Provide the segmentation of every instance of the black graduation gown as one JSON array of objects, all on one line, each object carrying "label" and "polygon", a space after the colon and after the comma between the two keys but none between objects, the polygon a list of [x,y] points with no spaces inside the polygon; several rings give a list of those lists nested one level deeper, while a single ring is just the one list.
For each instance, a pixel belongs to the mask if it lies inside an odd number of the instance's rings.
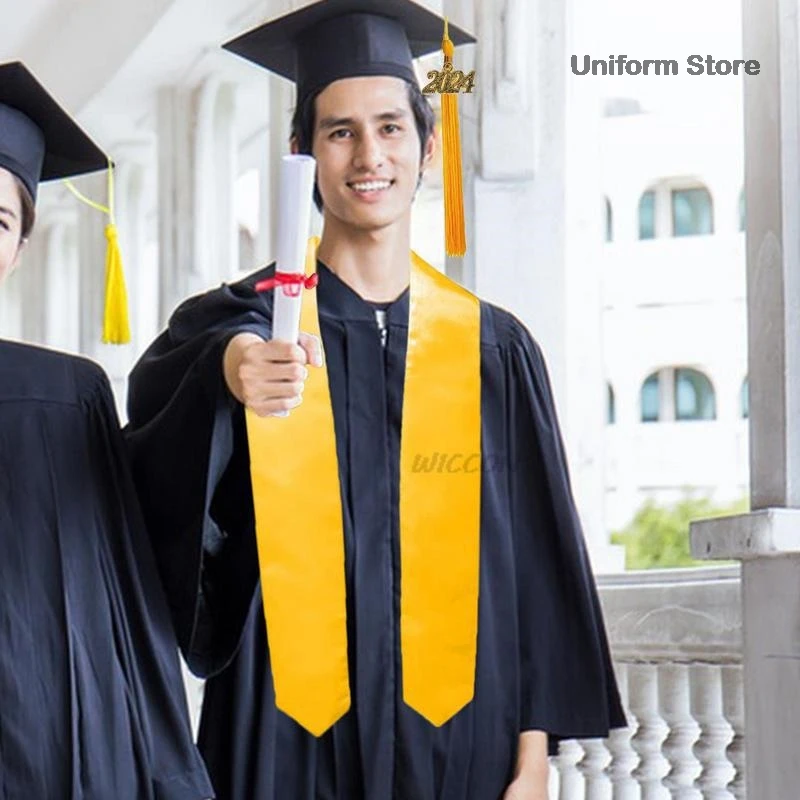
[{"label": "black graduation gown", "polygon": [[[239,800],[498,800],[513,776],[519,733],[527,729],[546,730],[553,745],[559,737],[605,736],[610,727],[625,725],[610,661],[602,618],[570,489],[565,459],[542,355],[524,327],[512,315],[488,304],[481,304],[483,478],[478,649],[474,700],[438,730],[402,702],[399,627],[398,468],[408,309],[407,291],[387,309],[388,337],[383,348],[373,308],[321,264],[318,301],[332,397],[344,511],[350,675],[353,709],[318,740],[276,709],[260,595],[243,413],[227,392],[221,368],[223,349],[234,333],[246,330],[269,334],[271,296],[257,296],[252,287],[268,270],[186,302],[174,314],[167,329],[143,356],[131,375],[127,440],[184,650],[192,669],[212,678],[207,682],[199,742],[220,799]],[[441,455],[427,467],[440,469]]]},{"label": "black graduation gown", "polygon": [[192,740],[174,633],[148,538],[144,531],[108,382],[101,368],[86,360],[19,344],[0,342],[0,800],[200,800],[213,794],[204,765]]}]

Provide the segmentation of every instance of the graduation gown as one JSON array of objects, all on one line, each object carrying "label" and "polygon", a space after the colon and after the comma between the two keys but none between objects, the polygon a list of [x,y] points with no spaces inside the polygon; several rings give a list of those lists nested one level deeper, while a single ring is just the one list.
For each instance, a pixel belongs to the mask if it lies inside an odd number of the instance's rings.
[{"label": "graduation gown", "polygon": [[[398,483],[408,308],[408,290],[386,309],[387,336],[383,346],[373,307],[321,264],[318,304],[331,391],[344,516],[351,710],[318,740],[276,708],[260,593],[243,411],[227,392],[222,371],[223,348],[236,332],[270,333],[271,295],[258,296],[252,288],[271,268],[187,302],[175,312],[167,329],[144,355],[131,374],[127,440],[184,652],[192,669],[208,677],[199,742],[220,799],[242,800],[498,800],[513,777],[519,733],[532,728],[549,732],[553,746],[559,737],[605,736],[610,727],[625,725],[610,661],[601,613],[570,488],[567,467],[542,354],[523,325],[510,314],[488,304],[481,304],[482,475],[479,622],[474,700],[438,729],[403,703],[401,675]],[[417,469],[458,468],[441,454],[420,453]],[[268,456],[279,464],[280,452]]]},{"label": "graduation gown", "polygon": [[0,342],[0,800],[200,800],[213,795],[205,768],[192,740],[174,633],[148,538],[144,531],[108,382],[101,368],[85,360],[20,344]]}]

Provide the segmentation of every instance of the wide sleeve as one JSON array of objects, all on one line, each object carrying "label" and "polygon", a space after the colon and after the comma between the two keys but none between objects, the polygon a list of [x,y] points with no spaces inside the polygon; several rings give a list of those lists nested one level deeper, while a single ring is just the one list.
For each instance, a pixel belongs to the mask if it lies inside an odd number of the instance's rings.
[{"label": "wide sleeve", "polygon": [[226,345],[235,334],[247,331],[269,338],[270,310],[267,300],[255,292],[252,285],[267,273],[263,271],[240,283],[225,286],[183,303],[172,316],[166,329],[143,355],[130,375],[128,406],[129,423],[125,433],[134,476],[182,651],[191,670],[202,677],[222,669],[235,653],[259,577],[244,413],[240,404],[230,395],[224,380],[222,361]]},{"label": "wide sleeve", "polygon": [[518,595],[521,691],[521,730],[539,729],[550,733],[551,753],[560,738],[606,737],[610,728],[627,726],[611,662],[602,613],[569,480],[568,468],[545,363],[540,349],[524,327],[515,319],[503,350],[508,390],[509,482]]}]

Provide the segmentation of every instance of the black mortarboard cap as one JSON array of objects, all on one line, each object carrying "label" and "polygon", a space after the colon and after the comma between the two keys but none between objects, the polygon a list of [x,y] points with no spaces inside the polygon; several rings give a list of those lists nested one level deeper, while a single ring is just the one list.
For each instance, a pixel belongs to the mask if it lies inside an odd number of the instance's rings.
[{"label": "black mortarboard cap", "polygon": [[[308,96],[338,79],[363,76],[388,75],[416,82],[412,59],[441,50],[443,21],[438,15],[409,0],[322,0],[262,25],[225,44],[225,48],[296,83],[298,105]],[[455,46],[475,42],[474,37],[451,24],[448,31]]]},{"label": "black mortarboard cap", "polygon": [[40,181],[70,177],[107,168],[108,160],[106,156],[52,97],[20,61],[0,65],[0,166],[18,176],[35,200]]}]

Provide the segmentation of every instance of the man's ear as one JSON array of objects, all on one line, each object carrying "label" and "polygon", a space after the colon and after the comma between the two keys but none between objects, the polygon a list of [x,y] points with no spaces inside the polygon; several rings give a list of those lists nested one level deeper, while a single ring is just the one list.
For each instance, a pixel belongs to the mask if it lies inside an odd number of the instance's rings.
[{"label": "man's ear", "polygon": [[432,133],[429,137],[426,143],[423,154],[421,166],[421,171],[424,171],[429,166],[435,155],[436,151],[436,142],[435,135]]},{"label": "man's ear", "polygon": [[293,136],[290,140],[290,152],[293,156],[299,154],[299,145],[296,137]]}]

